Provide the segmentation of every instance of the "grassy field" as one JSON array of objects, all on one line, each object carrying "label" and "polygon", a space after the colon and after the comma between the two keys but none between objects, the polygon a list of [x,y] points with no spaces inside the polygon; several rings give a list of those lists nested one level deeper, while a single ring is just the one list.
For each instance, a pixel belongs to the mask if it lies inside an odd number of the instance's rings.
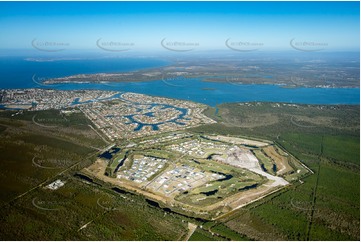
[{"label": "grassy field", "polygon": [[229,217],[223,219],[224,224],[228,227],[253,239],[264,240],[360,240],[360,199],[359,165],[360,167],[359,106],[320,106],[266,103],[250,103],[246,104],[223,104],[218,106],[219,110],[216,116],[211,109],[206,112],[208,116],[217,119],[220,123],[195,128],[191,131],[203,133],[229,134],[263,138],[273,140],[303,162],[313,170],[314,174],[304,178],[301,183],[297,183],[292,186],[255,203],[243,208]]},{"label": "grassy field", "polygon": [[262,165],[263,163],[264,168],[273,175],[275,175],[275,172],[273,172],[273,164],[274,164],[271,159],[264,154],[261,150],[255,150],[254,153],[257,158]]}]

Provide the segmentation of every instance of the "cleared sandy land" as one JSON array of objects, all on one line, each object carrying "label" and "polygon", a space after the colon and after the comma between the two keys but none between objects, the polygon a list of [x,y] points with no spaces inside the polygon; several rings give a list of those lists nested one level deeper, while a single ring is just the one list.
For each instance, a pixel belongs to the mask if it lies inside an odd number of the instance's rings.
[{"label": "cleared sandy land", "polygon": [[[279,186],[284,186],[288,184],[288,182],[282,178],[270,174],[263,171],[261,167],[257,158],[249,151],[236,146],[228,151],[226,160],[216,156],[216,160],[217,159],[222,162],[230,165],[236,167],[244,168],[265,177],[270,180],[275,182],[269,185],[274,187]],[[286,166],[290,167],[287,163],[287,158],[280,155],[274,150],[274,147],[267,147],[268,150],[273,157],[271,157],[277,160],[283,158],[283,162],[278,161],[285,168],[281,168],[286,170]],[[275,156],[278,155],[278,157]]]},{"label": "cleared sandy land", "polygon": [[244,139],[245,138],[231,137],[218,135],[216,136],[205,136],[208,138],[212,139],[226,142],[239,145],[248,145],[252,146],[263,147],[269,145],[270,143],[263,142],[254,140]]}]

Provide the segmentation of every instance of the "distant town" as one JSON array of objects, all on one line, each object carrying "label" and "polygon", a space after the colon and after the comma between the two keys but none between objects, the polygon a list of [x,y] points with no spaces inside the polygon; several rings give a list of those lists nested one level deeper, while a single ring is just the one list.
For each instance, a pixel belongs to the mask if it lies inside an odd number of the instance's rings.
[{"label": "distant town", "polygon": [[160,97],[154,97],[141,94],[131,93],[123,93],[111,91],[101,91],[97,90],[77,91],[46,90],[38,89],[10,89],[10,90],[0,90],[0,103],[4,108],[11,109],[25,109],[35,111],[53,109],[64,109],[77,107],[93,123],[97,130],[99,130],[111,141],[122,138],[129,138],[140,137],[157,133],[184,129],[202,124],[213,123],[216,122],[201,113],[208,107],[202,104],[198,104],[190,101],[178,100]]}]

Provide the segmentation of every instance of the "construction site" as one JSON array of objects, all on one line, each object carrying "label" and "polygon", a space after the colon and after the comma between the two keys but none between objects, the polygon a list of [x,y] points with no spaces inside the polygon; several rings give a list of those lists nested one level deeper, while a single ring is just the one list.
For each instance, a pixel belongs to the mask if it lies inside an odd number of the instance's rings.
[{"label": "construction site", "polygon": [[310,171],[303,164],[271,142],[267,141],[258,141],[236,137],[222,136],[204,136],[180,132],[152,137],[133,139],[132,144],[123,148],[121,152],[111,159],[100,159],[89,167],[82,170],[85,174],[110,183],[124,189],[143,195],[149,199],[156,201],[170,208],[200,217],[215,219],[260,199],[283,188],[291,183],[299,180]]}]

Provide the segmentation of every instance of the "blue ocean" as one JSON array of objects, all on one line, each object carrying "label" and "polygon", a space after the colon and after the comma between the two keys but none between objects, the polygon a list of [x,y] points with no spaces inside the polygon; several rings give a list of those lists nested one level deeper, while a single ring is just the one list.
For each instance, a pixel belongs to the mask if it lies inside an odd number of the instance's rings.
[{"label": "blue ocean", "polygon": [[285,88],[281,86],[273,85],[242,85],[234,83],[227,83],[206,82],[201,79],[192,79],[167,81],[161,80],[145,82],[134,82],[103,84],[72,84],[50,85],[46,86],[40,85],[33,81],[34,76],[45,78],[61,77],[70,75],[81,74],[112,73],[130,71],[148,68],[161,67],[169,64],[169,62],[157,59],[141,58],[114,58],[71,60],[41,61],[28,60],[18,57],[2,57],[0,60],[0,89],[19,88],[49,88],[65,90],[95,89],[142,93],[150,95],[161,96],[179,99],[189,100],[206,104],[212,106],[223,103],[230,102],[247,102],[254,101],[283,102],[305,104],[360,104],[360,88]]}]

